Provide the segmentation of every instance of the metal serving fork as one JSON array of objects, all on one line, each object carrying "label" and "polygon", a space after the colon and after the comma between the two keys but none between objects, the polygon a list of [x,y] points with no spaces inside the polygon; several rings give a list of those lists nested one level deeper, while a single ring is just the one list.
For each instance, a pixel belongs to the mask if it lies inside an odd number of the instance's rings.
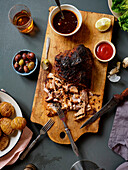
[{"label": "metal serving fork", "polygon": [[41,135],[46,133],[53,125],[55,122],[51,119],[40,129],[40,133],[36,138],[29,146],[26,150],[25,153],[24,151],[20,158],[20,160],[23,160],[26,156],[28,153],[33,147],[36,143],[38,139],[39,139]]},{"label": "metal serving fork", "polygon": [[71,143],[72,148],[74,152],[77,156],[78,157],[79,156],[79,152],[77,147],[73,140],[71,133],[68,127],[67,126],[66,122],[65,121],[65,115],[62,109],[61,108],[60,104],[58,103],[54,103],[55,108],[56,106],[57,113],[59,117],[63,122],[65,128],[66,134],[67,134],[69,139]]}]

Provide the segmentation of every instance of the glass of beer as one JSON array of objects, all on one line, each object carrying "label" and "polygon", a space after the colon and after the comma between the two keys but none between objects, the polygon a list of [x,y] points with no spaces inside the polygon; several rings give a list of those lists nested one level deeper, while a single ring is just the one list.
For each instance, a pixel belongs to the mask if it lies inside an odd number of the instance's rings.
[{"label": "glass of beer", "polygon": [[33,27],[34,27],[33,22],[33,20],[31,16],[31,13],[27,6],[21,4],[17,4],[15,5],[9,10],[8,17],[10,21],[20,32],[25,33],[30,33],[28,32],[32,31]]}]

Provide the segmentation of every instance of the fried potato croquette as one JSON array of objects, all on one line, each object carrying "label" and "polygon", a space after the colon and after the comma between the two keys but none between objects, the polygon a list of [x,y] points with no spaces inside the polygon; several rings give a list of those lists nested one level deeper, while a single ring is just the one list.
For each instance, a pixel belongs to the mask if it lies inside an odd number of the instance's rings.
[{"label": "fried potato croquette", "polygon": [[16,117],[12,120],[11,125],[11,126],[13,129],[20,130],[21,130],[25,128],[26,124],[27,123],[25,118],[21,117]]},{"label": "fried potato croquette", "polygon": [[2,135],[2,131],[0,127],[0,138]]},{"label": "fried potato croquette", "polygon": [[9,143],[10,139],[7,135],[3,134],[0,138],[0,151],[2,151],[7,148],[7,147]]},{"label": "fried potato croquette", "polygon": [[0,104],[0,114],[4,117],[9,117],[13,115],[15,111],[14,107],[12,106],[13,105],[7,102],[3,102],[1,103]]},{"label": "fried potato croquette", "polygon": [[12,120],[8,118],[1,118],[0,122],[1,130],[7,135],[9,135],[13,133],[14,131],[12,127],[11,128],[11,124]]}]

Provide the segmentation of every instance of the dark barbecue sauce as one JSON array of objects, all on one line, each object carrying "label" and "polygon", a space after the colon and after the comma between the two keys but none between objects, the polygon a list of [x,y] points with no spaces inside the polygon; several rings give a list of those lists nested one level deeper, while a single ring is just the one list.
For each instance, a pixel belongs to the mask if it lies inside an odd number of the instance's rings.
[{"label": "dark barbecue sauce", "polygon": [[68,34],[71,33],[76,29],[78,22],[76,15],[72,12],[68,10],[63,10],[64,18],[63,20],[61,17],[61,13],[59,12],[54,16],[53,21],[53,26],[55,29],[57,31],[64,34]]}]

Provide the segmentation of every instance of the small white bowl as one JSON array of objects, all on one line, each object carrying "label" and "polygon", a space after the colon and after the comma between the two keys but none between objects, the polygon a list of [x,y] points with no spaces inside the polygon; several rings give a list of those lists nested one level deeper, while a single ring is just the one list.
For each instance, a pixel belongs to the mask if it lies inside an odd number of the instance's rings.
[{"label": "small white bowl", "polygon": [[70,36],[76,33],[80,28],[82,24],[82,16],[80,12],[77,8],[72,5],[67,4],[63,4],[62,6],[61,4],[61,9],[64,10],[68,10],[73,12],[77,16],[78,22],[76,29],[72,32],[68,34],[64,34],[59,32],[54,29],[53,25],[52,21],[53,23],[53,19],[56,14],[60,11],[58,7],[55,7],[51,12],[49,16],[49,23],[53,31],[60,35],[65,36]]},{"label": "small white bowl", "polygon": [[[116,49],[113,43],[109,41],[105,40],[101,40],[103,41],[100,41],[95,45],[94,50],[94,55],[99,61],[103,62],[107,62],[113,59],[116,53]],[[112,49],[113,49],[113,53],[111,57],[109,59],[105,60],[100,59],[97,55],[96,52],[97,47],[101,44],[103,43],[109,43],[107,44],[111,45]]]}]

